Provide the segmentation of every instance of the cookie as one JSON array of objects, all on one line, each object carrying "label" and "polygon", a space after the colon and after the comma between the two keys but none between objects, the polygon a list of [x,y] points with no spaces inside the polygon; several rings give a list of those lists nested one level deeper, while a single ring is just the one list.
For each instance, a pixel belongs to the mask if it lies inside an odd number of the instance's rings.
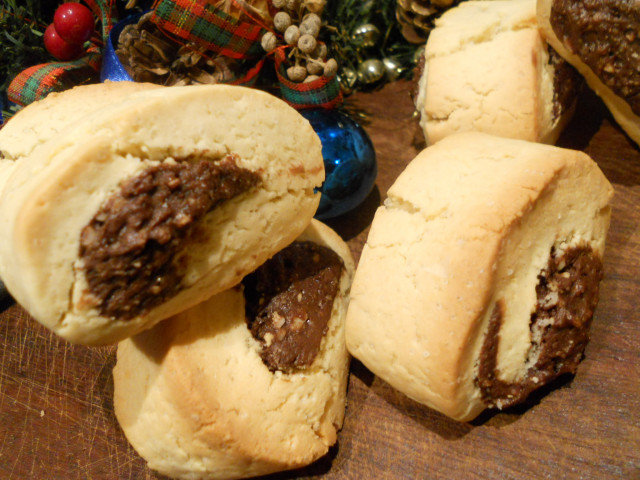
[{"label": "cookie", "polygon": [[317,209],[320,194],[313,191],[323,182],[324,172],[320,141],[307,121],[286,103],[266,93],[242,87],[216,85],[163,88],[136,93],[79,121],[76,126],[40,145],[16,164],[0,196],[0,275],[10,292],[36,320],[72,342],[100,344],[118,341],[202,301],[216,292],[226,290],[302,233]]},{"label": "cookie", "polygon": [[543,35],[558,53],[584,76],[589,87],[600,96],[618,123],[635,143],[640,145],[640,71],[638,67],[638,58],[640,54],[640,45],[638,41],[638,26],[640,22],[640,8],[636,2],[613,0],[538,0],[537,5],[538,19]]},{"label": "cookie", "polygon": [[424,54],[424,67],[419,80],[416,107],[420,115],[420,123],[428,144],[432,144],[453,133],[465,131],[479,131],[495,135],[543,143],[554,143],[573,113],[580,82],[580,76],[544,42],[537,27],[535,0],[466,1],[444,13],[436,22],[436,27],[430,34]]},{"label": "cookie", "polygon": [[598,283],[602,276],[602,261],[613,189],[595,163],[581,152],[472,132],[449,136],[419,154],[394,183],[383,206],[377,210],[354,280],[346,327],[348,351],[386,382],[415,400],[460,421],[471,420],[487,407],[504,408],[525,400],[530,392],[566,372],[574,372],[587,344],[589,326],[598,298]]},{"label": "cookie", "polygon": [[[300,238],[273,258],[239,286],[218,294],[205,302],[119,344],[114,372],[114,404],[116,416],[129,441],[151,468],[173,478],[190,479],[225,479],[244,478],[305,466],[324,455],[335,442],[343,421],[349,357],[344,342],[344,319],[354,266],[348,247],[332,230],[314,220]],[[312,337],[319,317],[324,317],[321,338],[312,356],[307,355],[308,347],[292,338]],[[256,303],[256,285],[266,279],[275,280],[278,294]],[[264,328],[255,328],[262,318],[272,330],[263,336]],[[262,311],[254,315],[259,302]],[[270,288],[257,288],[264,293]]]}]

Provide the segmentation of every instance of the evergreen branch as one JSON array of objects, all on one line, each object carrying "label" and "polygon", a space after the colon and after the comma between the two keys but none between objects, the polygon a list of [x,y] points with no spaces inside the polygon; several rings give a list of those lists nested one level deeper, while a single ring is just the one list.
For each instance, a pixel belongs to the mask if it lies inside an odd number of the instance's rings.
[{"label": "evergreen branch", "polygon": [[19,5],[16,0],[4,0],[4,6],[0,7],[0,30],[7,41],[0,42],[0,91],[3,95],[13,77],[26,67],[47,61],[50,57],[45,50],[42,43],[42,33],[39,26],[44,24],[40,3],[35,0],[27,0]]}]

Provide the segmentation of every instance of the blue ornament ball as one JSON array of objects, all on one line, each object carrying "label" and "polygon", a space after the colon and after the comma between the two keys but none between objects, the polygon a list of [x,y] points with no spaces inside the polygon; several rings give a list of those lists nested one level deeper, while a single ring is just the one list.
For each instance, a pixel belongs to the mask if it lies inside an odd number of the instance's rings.
[{"label": "blue ornament ball", "polygon": [[363,128],[347,115],[336,110],[314,109],[300,112],[310,123],[322,142],[322,153],[324,161],[326,178],[320,189],[321,195],[320,204],[315,217],[322,220],[339,216],[351,210],[363,202],[374,186],[377,173],[377,166],[374,148],[369,137]]}]

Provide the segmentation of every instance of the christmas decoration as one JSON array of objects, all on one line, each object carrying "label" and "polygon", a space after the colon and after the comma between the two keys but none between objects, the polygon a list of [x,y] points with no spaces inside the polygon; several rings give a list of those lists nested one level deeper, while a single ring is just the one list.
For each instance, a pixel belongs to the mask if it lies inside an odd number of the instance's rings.
[{"label": "christmas decoration", "polygon": [[50,57],[44,47],[42,37],[47,24],[41,19],[46,15],[45,8],[36,0],[3,0],[0,9],[0,35],[2,39],[0,43],[0,95],[2,102],[4,119],[9,118],[15,111],[16,107],[9,104],[6,97],[6,91],[12,79],[26,67],[48,61]]},{"label": "christmas decoration", "polygon": [[215,2],[198,2],[186,0],[159,0],[154,4],[151,19],[163,33],[171,36],[182,44],[190,42],[206,50],[235,59],[259,59],[264,53],[259,41],[265,29],[265,17],[269,8],[265,2],[259,8],[257,3],[238,0],[222,0]]},{"label": "christmas decoration", "polygon": [[[219,55],[212,58],[196,44],[190,43],[181,45],[162,33],[155,24],[150,21],[152,12],[141,15],[137,23],[127,23],[117,37],[118,46],[115,52],[130,77],[135,81],[156,83],[169,86],[174,85],[204,84],[215,83],[227,83],[232,81],[237,77],[232,73],[232,69],[237,67],[234,60]],[[113,35],[110,40],[114,40]]]},{"label": "christmas decoration", "polygon": [[[320,34],[320,40],[327,44],[330,56],[335,57],[340,66],[339,75],[342,91],[347,94],[354,90],[372,88],[380,85],[387,81],[395,80],[402,76],[410,76],[415,65],[413,54],[416,47],[408,42],[401,34],[400,29],[395,17],[396,0],[334,0],[328,2],[322,17],[327,26]],[[382,63],[383,58],[394,62],[395,67],[388,71]]]},{"label": "christmas decoration", "polygon": [[[232,16],[220,7],[227,4],[236,4],[237,0],[225,0],[221,3],[204,5],[204,11],[195,3],[182,0],[160,0],[148,17],[128,19],[115,27],[107,44],[101,78],[110,80],[133,79],[167,84],[206,83],[221,82],[248,85],[255,84],[267,89],[272,88],[270,83],[260,83],[259,73],[273,60],[281,96],[297,109],[318,107],[333,108],[341,102],[340,88],[336,78],[338,65],[335,59],[326,59],[327,46],[315,40],[320,28],[320,17],[315,13],[323,4],[311,0],[291,1],[290,5],[297,13],[293,16],[286,12],[273,12],[277,20],[255,13],[256,3],[245,3],[243,8]],[[295,45],[282,45],[282,40],[287,29],[296,39]],[[112,58],[114,44],[118,45],[117,52],[120,58]],[[274,21],[279,25],[280,33],[275,28]],[[300,22],[294,26],[293,19]]]},{"label": "christmas decoration", "polygon": [[104,48],[102,64],[100,74],[100,79],[103,83],[105,80],[116,81],[131,81],[133,80],[121,62],[116,53],[114,45],[117,45],[117,41],[121,32],[127,25],[136,23],[142,15],[142,13],[138,13],[129,16],[115,25],[111,30]]},{"label": "christmas decoration", "polygon": [[93,15],[87,7],[78,3],[63,3],[56,11],[54,15],[53,25],[58,35],[65,41],[71,44],[81,45],[85,42],[89,40],[94,32],[95,26]]},{"label": "christmas decoration", "polygon": [[[12,90],[12,98],[24,105],[51,92],[98,79],[87,70],[99,67],[103,47],[100,36],[105,41],[115,10],[126,15],[131,7],[141,13],[144,9],[153,8],[153,21],[136,33],[130,28],[125,35],[126,46],[120,46],[117,37],[114,46],[121,55],[122,61],[105,59],[106,64],[135,63],[127,67],[136,79],[176,85],[222,81],[243,84],[254,84],[257,78],[267,90],[274,81],[280,86],[283,98],[299,108],[318,106],[330,107],[339,104],[340,89],[344,93],[376,87],[387,81],[409,76],[415,63],[412,52],[416,49],[402,37],[396,16],[396,0],[238,0],[194,1],[190,0],[78,0],[71,8],[81,10],[87,5],[101,29],[86,45],[81,59],[31,70],[23,75]],[[46,26],[55,16],[56,3],[39,0],[5,0],[0,8],[0,30],[10,42],[0,42],[0,71],[3,75],[0,93],[4,96],[9,81],[23,68],[50,60],[44,48],[43,36]],[[93,29],[85,8],[83,14],[74,14],[84,37]],[[165,43],[169,37],[178,42],[170,49],[177,57],[167,62]],[[447,4],[458,0],[434,0],[430,2],[412,2],[413,6],[425,3],[444,9]],[[151,38],[153,53],[142,47],[142,37]],[[381,65],[376,62],[361,66],[367,60],[382,60],[384,74],[377,80]],[[270,75],[270,61],[275,61],[276,76]],[[404,1],[404,11],[417,10]],[[152,22],[158,30],[145,33]],[[73,58],[77,50],[59,58]],[[132,78],[125,70],[123,78]],[[273,17],[278,16],[276,29]],[[338,80],[340,88],[332,84]]]},{"label": "christmas decoration", "polygon": [[443,11],[457,4],[461,0],[397,0],[396,16],[401,28],[402,35],[410,42],[416,44],[421,44],[425,43],[434,21]]},{"label": "christmas decoration", "polygon": [[320,190],[322,195],[316,218],[325,219],[336,217],[350,211],[361,203],[368,195],[373,187],[377,173],[377,166],[374,149],[370,139],[362,127],[345,114],[337,110],[313,109],[301,111],[302,115],[309,121],[322,142],[322,152],[324,160],[326,178]]},{"label": "christmas decoration", "polygon": [[375,59],[369,59],[364,61],[359,65],[358,70],[358,80],[364,85],[374,84],[375,83],[382,79],[385,74],[385,68],[384,64],[381,60]]},{"label": "christmas decoration", "polygon": [[373,47],[378,43],[381,34],[379,29],[374,25],[370,23],[358,26],[352,33],[351,37],[355,45],[362,48],[369,48]]},{"label": "christmas decoration", "polygon": [[59,60],[62,61],[74,60],[81,56],[83,52],[83,48],[81,44],[73,44],[66,41],[61,37],[55,28],[54,24],[50,24],[45,31],[44,37],[43,39],[45,47],[49,53]]},{"label": "christmas decoration", "polygon": [[316,81],[323,75],[328,78],[334,78],[338,69],[337,62],[332,58],[327,59],[327,49],[325,44],[317,41],[322,25],[322,20],[318,14],[323,6],[319,2],[299,1],[280,2],[276,0],[273,7],[282,9],[274,13],[273,24],[275,29],[280,35],[270,31],[265,33],[262,38],[261,44],[266,53],[271,53],[277,48],[289,49],[289,52],[284,62],[284,66],[287,78],[293,82],[303,82],[310,83]]},{"label": "christmas decoration", "polygon": [[383,58],[382,62],[383,62],[386,74],[389,81],[394,81],[398,79],[402,74],[402,66],[398,60],[394,58]]},{"label": "christmas decoration", "polygon": [[341,73],[341,85],[342,89],[346,94],[350,94],[353,90],[358,80],[358,76],[357,72],[350,68],[344,66]]},{"label": "christmas decoration", "polygon": [[100,19],[101,27],[100,38],[96,37],[85,51],[86,55],[77,60],[62,62],[44,63],[27,68],[18,74],[11,82],[7,90],[7,97],[9,101],[22,106],[44,97],[54,91],[61,91],[83,83],[98,82],[98,74],[102,56],[100,52],[100,48],[107,36],[112,26],[113,10],[114,5],[112,0],[84,0],[96,17]]}]

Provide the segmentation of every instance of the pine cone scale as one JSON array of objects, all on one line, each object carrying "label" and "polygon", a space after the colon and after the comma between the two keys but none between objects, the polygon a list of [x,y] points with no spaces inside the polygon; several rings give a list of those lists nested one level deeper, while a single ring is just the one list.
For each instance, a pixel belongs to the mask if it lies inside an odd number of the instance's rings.
[{"label": "pine cone scale", "polygon": [[396,7],[396,18],[401,28],[402,35],[410,42],[418,44],[426,42],[427,37],[434,24],[434,20],[447,9],[457,4],[461,0],[397,0]]}]

